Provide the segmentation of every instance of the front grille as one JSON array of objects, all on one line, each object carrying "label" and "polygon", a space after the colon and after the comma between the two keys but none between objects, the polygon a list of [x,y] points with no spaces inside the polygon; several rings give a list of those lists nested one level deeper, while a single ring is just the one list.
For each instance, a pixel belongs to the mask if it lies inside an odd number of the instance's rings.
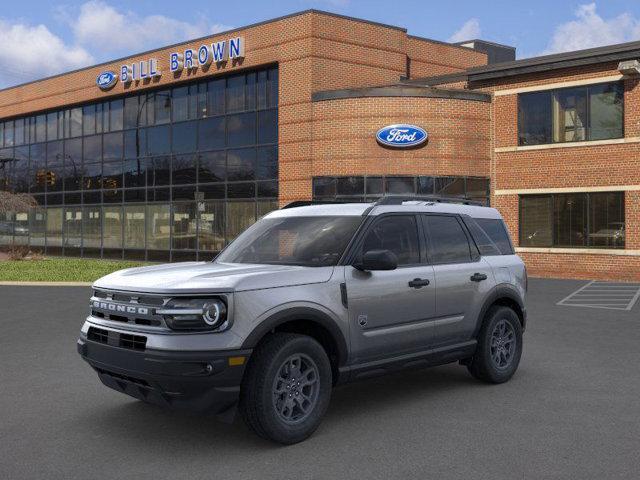
[{"label": "front grille", "polygon": [[149,387],[149,383],[146,380],[133,377],[106,370],[100,368],[96,368],[99,374],[107,375],[116,379],[123,380],[129,382],[134,383],[141,386]]},{"label": "front grille", "polygon": [[127,334],[94,327],[89,327],[87,335],[88,340],[99,343],[106,344],[132,350],[144,351],[146,348],[147,337],[140,335]]},{"label": "front grille", "polygon": [[132,293],[111,292],[102,290],[95,290],[91,299],[91,316],[120,323],[149,327],[167,328],[164,319],[161,315],[156,314],[156,310],[164,306],[169,299],[161,296],[146,295],[142,296]]}]

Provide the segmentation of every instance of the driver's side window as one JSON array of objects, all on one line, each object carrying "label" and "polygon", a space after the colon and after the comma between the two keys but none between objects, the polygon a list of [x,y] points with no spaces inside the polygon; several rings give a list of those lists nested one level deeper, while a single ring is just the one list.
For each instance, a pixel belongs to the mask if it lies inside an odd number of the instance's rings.
[{"label": "driver's side window", "polygon": [[365,237],[361,254],[371,250],[388,250],[394,253],[398,257],[398,266],[416,264],[420,263],[420,251],[416,218],[412,215],[393,215],[380,219],[370,228]]}]

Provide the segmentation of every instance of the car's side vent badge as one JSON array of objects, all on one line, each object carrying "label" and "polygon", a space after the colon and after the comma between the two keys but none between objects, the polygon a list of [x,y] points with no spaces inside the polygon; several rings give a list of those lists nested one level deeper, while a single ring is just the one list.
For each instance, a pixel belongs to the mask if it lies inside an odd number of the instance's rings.
[{"label": "car's side vent badge", "polygon": [[367,315],[366,315],[363,314],[358,316],[358,323],[361,327],[365,327],[367,324],[368,319]]}]

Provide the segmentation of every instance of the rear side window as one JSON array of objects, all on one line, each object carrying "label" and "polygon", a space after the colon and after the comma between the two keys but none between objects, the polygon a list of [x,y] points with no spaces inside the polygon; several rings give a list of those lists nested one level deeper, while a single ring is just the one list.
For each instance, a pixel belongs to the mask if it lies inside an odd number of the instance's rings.
[{"label": "rear side window", "polygon": [[510,255],[514,254],[513,248],[503,221],[499,219],[476,218],[475,220],[497,247],[502,255]]},{"label": "rear side window", "polygon": [[467,236],[464,231],[462,226],[456,217],[450,216],[424,216],[425,225],[429,238],[429,257],[432,264],[463,263],[467,263],[471,261],[470,247]]},{"label": "rear side window", "polygon": [[420,254],[416,220],[414,216],[394,216],[385,217],[376,222],[373,226],[367,233],[364,240],[362,252],[382,249],[391,251],[398,257],[398,265],[408,265],[420,263]]},{"label": "rear side window", "polygon": [[502,254],[498,246],[490,239],[488,235],[473,218],[467,218],[464,218],[464,222],[468,228],[477,246],[479,251],[482,256],[498,256]]}]

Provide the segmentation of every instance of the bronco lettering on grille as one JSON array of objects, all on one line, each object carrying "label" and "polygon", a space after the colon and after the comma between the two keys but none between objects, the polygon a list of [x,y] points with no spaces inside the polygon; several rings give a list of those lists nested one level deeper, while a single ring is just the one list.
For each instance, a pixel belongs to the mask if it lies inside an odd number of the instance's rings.
[{"label": "bronco lettering on grille", "polygon": [[127,313],[131,314],[148,315],[150,310],[146,307],[137,307],[118,304],[110,303],[99,301],[94,301],[92,305],[96,308],[116,312]]}]

